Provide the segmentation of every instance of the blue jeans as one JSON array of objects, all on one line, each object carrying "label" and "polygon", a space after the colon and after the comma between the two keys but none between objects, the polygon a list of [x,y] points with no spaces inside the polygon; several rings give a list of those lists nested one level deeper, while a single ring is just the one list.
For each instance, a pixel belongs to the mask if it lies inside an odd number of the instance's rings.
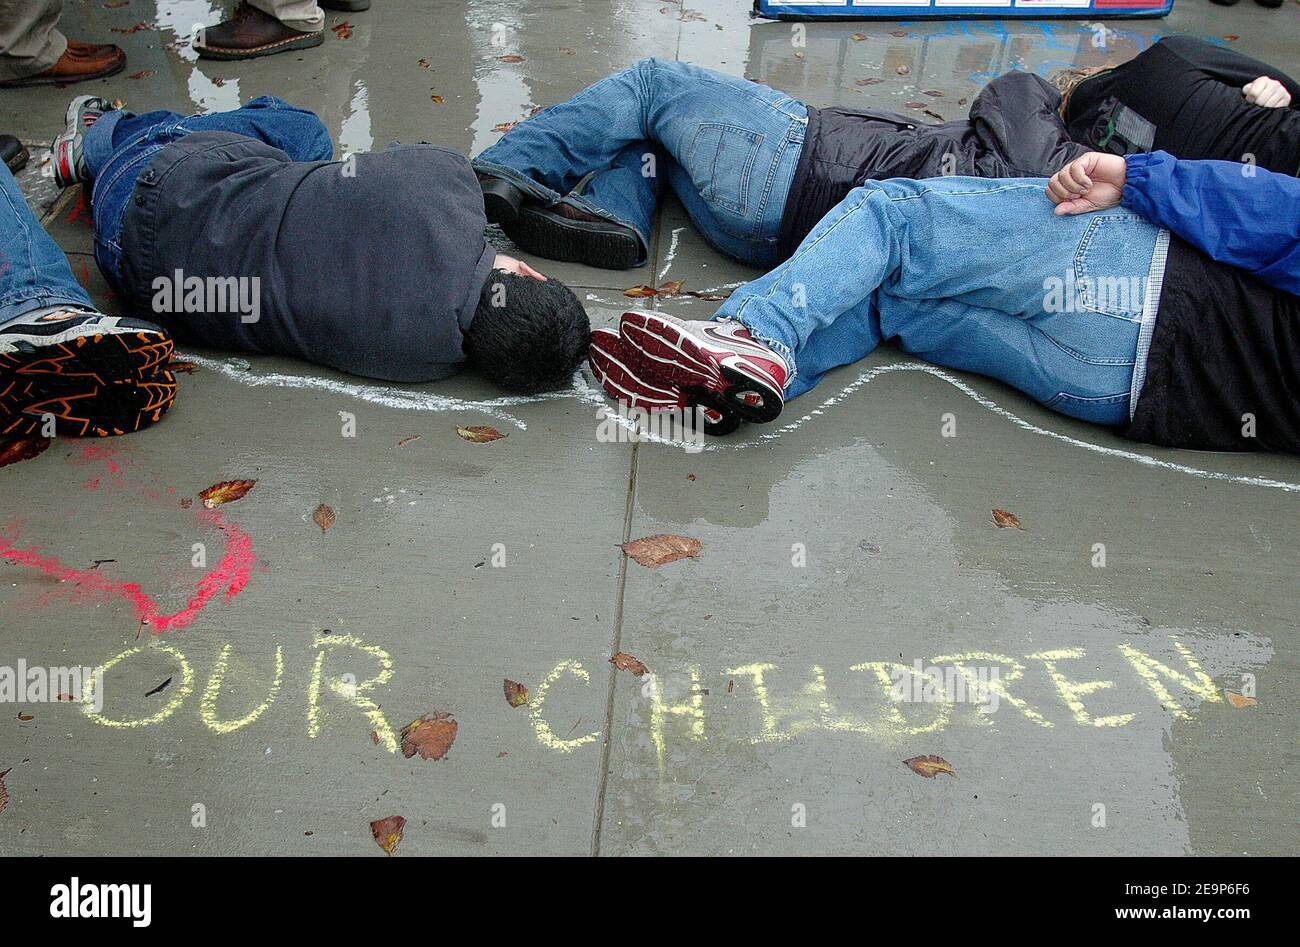
[{"label": "blue jeans", "polygon": [[65,254],[50,237],[30,210],[12,174],[0,162],[0,327],[28,311],[59,305],[94,310],[94,303],[72,274]]},{"label": "blue jeans", "polygon": [[679,62],[647,59],[520,123],[473,161],[475,170],[508,179],[548,207],[562,201],[634,229],[647,255],[653,215],[665,175],[694,223],[712,245],[738,260],[760,266],[775,265],[777,234],[806,131],[807,110],[800,102],[768,87]]},{"label": "blue jeans", "polygon": [[984,374],[1014,386],[1046,406],[1076,418],[1113,425],[1127,422],[1141,384],[1139,341],[1150,341],[1168,234],[1122,206],[1101,213],[1056,217],[1041,179],[992,180],[952,177],[922,181],[896,180],[870,182],[854,190],[821,220],[788,261],[736,291],[713,317],[737,319],[792,362],[795,374],[787,384],[788,398],[811,389],[829,369],[860,360],[885,339],[896,339],[904,350],[940,365]]},{"label": "blue jeans", "polygon": [[168,144],[194,131],[226,131],[257,139],[284,151],[294,161],[330,160],[334,148],[328,131],[315,114],[295,107],[272,96],[262,96],[233,111],[186,117],[174,112],[158,111],[137,115],[122,111],[107,112],[92,126],[85,136],[85,161],[93,182],[91,205],[95,229],[95,256],[102,273],[120,289],[123,220],[137,181],[157,152]]}]

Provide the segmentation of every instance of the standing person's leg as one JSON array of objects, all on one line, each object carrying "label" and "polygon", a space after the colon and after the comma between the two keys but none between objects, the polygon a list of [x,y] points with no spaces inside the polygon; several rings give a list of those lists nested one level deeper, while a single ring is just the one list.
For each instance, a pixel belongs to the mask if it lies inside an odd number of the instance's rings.
[{"label": "standing person's leg", "polygon": [[322,30],[324,23],[324,14],[316,0],[248,0],[249,4],[277,20],[284,25],[301,32],[316,32]]},{"label": "standing person's leg", "polygon": [[114,44],[93,44],[66,39],[56,26],[62,11],[62,0],[0,0],[0,86],[21,87],[48,84],[64,84],[114,75],[125,66],[126,54]]},{"label": "standing person's leg", "polygon": [[230,19],[213,26],[203,28],[192,45],[201,58],[221,60],[242,60],[319,46],[323,41],[324,14],[315,0],[239,0]]},{"label": "standing person's leg", "polygon": [[53,66],[62,56],[68,44],[67,39],[57,28],[64,0],[0,0],[0,81],[20,79],[41,73]]},{"label": "standing person's leg", "polygon": [[33,216],[9,170],[0,169],[0,435],[57,434],[66,436],[109,435],[135,431],[158,420],[169,408],[175,395],[175,379],[166,367],[172,355],[172,342],[163,329],[138,319],[102,315],[72,274],[65,255]]},{"label": "standing person's leg", "polygon": [[[635,231],[645,252],[649,242],[649,219],[626,219],[571,191],[586,175],[606,169],[628,148],[645,145],[644,155],[656,145],[685,171],[693,190],[712,214],[707,223],[721,233],[761,246],[775,231],[803,141],[808,111],[801,103],[774,89],[683,63],[648,59],[608,78],[522,122],[473,161],[479,173],[505,181],[545,208],[563,203]],[[658,183],[647,177],[642,189],[651,191]]]}]

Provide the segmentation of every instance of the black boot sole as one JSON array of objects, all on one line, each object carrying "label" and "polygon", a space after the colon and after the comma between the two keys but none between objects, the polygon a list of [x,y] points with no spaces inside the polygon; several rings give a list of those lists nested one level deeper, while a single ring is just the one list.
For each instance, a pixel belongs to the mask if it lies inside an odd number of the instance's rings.
[{"label": "black boot sole", "polygon": [[640,240],[631,229],[609,222],[594,222],[574,220],[532,202],[525,202],[513,223],[501,224],[507,235],[520,247],[530,253],[549,259],[565,262],[576,262],[599,268],[620,270],[634,268],[643,256]]},{"label": "black boot sole", "polygon": [[371,0],[319,0],[319,5],[324,8],[336,11],[349,12],[363,12],[370,9],[371,5]]},{"label": "black boot sole", "polygon": [[212,60],[230,61],[251,59],[291,51],[316,47],[322,44],[324,30],[309,33],[302,33],[300,37],[291,38],[274,43],[250,49],[239,49],[219,47],[194,47],[199,57]]},{"label": "black boot sole", "polygon": [[502,178],[488,177],[479,179],[483,195],[485,214],[487,222],[505,227],[515,222],[525,197],[524,192],[514,184]]},{"label": "black boot sole", "polygon": [[56,437],[118,436],[138,431],[160,420],[173,404],[176,390],[175,376],[168,367],[174,351],[171,339],[151,331],[82,337],[53,345],[0,354],[0,436],[25,436],[45,433],[47,418],[54,418]]}]

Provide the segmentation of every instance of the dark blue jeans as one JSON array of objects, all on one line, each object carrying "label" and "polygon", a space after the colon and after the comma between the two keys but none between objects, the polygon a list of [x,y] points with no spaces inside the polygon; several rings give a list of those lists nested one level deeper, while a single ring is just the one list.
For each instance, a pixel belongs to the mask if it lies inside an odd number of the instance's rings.
[{"label": "dark blue jeans", "polygon": [[96,306],[72,274],[65,254],[50,237],[31,212],[12,174],[0,161],[0,326],[31,310],[60,305],[93,310]]},{"label": "dark blue jeans", "polygon": [[187,134],[203,131],[225,131],[260,140],[285,152],[292,161],[330,160],[333,153],[332,138],[315,113],[295,107],[273,96],[262,96],[233,111],[186,117],[170,111],[157,111],[139,115],[117,110],[103,115],[87,133],[85,141],[85,161],[93,180],[92,211],[95,228],[95,252],[97,263],[108,280],[120,289],[124,217],[138,179],[159,149]]},{"label": "dark blue jeans", "polygon": [[473,161],[476,170],[506,178],[547,206],[563,201],[634,229],[646,250],[662,180],[666,177],[698,229],[714,247],[748,264],[767,267],[778,263],[777,235],[807,127],[807,108],[786,94],[762,85],[679,62],[647,59],[520,123]]}]

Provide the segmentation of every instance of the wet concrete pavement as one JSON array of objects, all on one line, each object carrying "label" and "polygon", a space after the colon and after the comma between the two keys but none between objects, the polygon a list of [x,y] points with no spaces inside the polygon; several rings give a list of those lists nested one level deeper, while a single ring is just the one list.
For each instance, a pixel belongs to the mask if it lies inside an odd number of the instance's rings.
[{"label": "wet concrete pavement", "polygon": [[[0,564],[0,665],[108,665],[99,714],[65,702],[23,705],[0,716],[0,762],[11,803],[0,816],[0,853],[378,854],[368,822],[397,813],[409,819],[400,853],[895,853],[1263,854],[1297,852],[1297,593],[1300,467],[1294,459],[1152,450],[1050,413],[993,381],[933,369],[885,348],[790,405],[777,428],[747,428],[696,453],[665,443],[602,440],[598,393],[580,376],[572,390],[537,399],[507,399],[471,373],[434,386],[375,386],[289,361],[197,351],[173,413],[154,430],[115,441],[56,443],[43,457],[0,471],[0,537],[14,554]],[[1012,66],[1043,71],[1133,54],[1171,31],[1222,39],[1255,56],[1300,71],[1300,12],[1182,0],[1166,21],[1110,21],[1101,50],[1093,26],[1075,23],[810,24],[805,48],[792,47],[790,25],[752,20],[737,2],[387,3],[347,17],[354,31],[317,49],[246,63],[199,63],[182,40],[221,11],[205,1],[131,3],[68,2],[63,22],[77,38],[113,36],[131,56],[125,75],[85,87],[0,93],[0,128],[38,145],[57,133],[68,96],[94,90],[136,109],[222,109],[270,92],[320,113],[342,153],[425,139],[478,153],[509,123],[647,55],[687,60],[773,84],[811,103],[901,108],[920,97],[944,119],[959,116],[982,82]],[[683,279],[687,289],[722,291],[757,274],[707,249],[673,201],[662,209],[652,261],[630,273],[530,261],[574,286],[598,325],[616,321],[626,286]],[[90,257],[89,231],[76,193],[57,197],[34,172],[24,189],[107,310],[117,311]],[[404,760],[395,735],[410,720],[435,710],[454,714],[460,730],[444,761]],[[996,672],[995,704],[890,700],[891,681],[960,683]],[[658,532],[700,538],[702,555],[651,571],[624,559],[617,544]],[[250,495],[213,513],[183,502],[216,480],[256,478]],[[901,761],[935,753],[958,774],[923,780]],[[458,439],[455,425],[495,424],[508,438],[479,446]],[[641,659],[654,675],[642,682],[606,663],[620,649]],[[657,304],[677,316],[706,317],[717,303],[673,298]],[[503,677],[529,686],[531,705],[512,709],[501,695]],[[990,509],[1014,511],[1025,529],[996,529]],[[325,534],[309,518],[322,501],[338,514]],[[1259,703],[1236,710],[1225,692],[1253,692]]]}]

